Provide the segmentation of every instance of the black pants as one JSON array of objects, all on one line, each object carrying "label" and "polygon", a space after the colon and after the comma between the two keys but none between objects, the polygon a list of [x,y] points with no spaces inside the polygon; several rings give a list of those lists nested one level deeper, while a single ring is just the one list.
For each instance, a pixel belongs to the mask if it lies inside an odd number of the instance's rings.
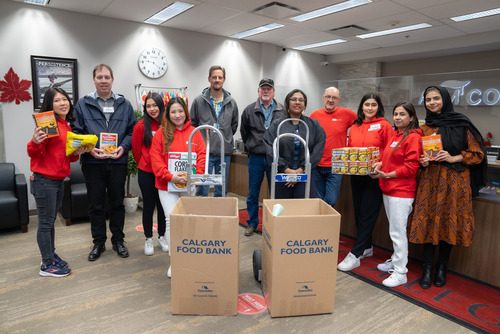
[{"label": "black pants", "polygon": [[298,199],[305,198],[305,183],[301,182],[302,183],[297,183],[292,187],[288,187],[287,188],[286,183],[279,182],[275,183],[275,198],[278,199]]},{"label": "black pants", "polygon": [[142,221],[145,237],[150,239],[153,235],[153,214],[156,207],[157,214],[158,236],[164,236],[166,227],[165,222],[165,215],[159,198],[158,191],[155,186],[155,178],[154,174],[140,170],[138,170],[138,183],[141,190],[143,201]]},{"label": "black pants", "polygon": [[352,194],[355,217],[355,221],[357,229],[357,236],[356,241],[351,251],[358,258],[364,251],[372,246],[372,233],[378,217],[382,201],[382,193],[379,187],[378,180],[367,176],[353,176],[350,177],[351,182]]},{"label": "black pants", "polygon": [[[125,213],[123,202],[125,190],[124,189],[127,172],[127,165],[123,164],[83,164],[82,169],[86,182],[88,199],[90,204],[89,213],[91,224],[91,231],[94,244],[104,244],[107,238],[106,233],[106,209],[109,209],[110,229],[112,236],[111,241],[114,243],[123,241],[124,237],[123,229],[124,225]],[[108,204],[108,208],[106,208],[106,199]]]}]

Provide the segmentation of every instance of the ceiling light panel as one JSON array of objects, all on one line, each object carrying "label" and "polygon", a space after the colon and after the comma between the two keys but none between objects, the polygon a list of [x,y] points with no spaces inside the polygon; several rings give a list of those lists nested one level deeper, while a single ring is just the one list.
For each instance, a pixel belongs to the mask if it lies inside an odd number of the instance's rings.
[{"label": "ceiling light panel", "polygon": [[450,19],[456,22],[459,22],[471,20],[481,18],[487,17],[500,14],[500,7],[484,11],[472,13],[464,15],[454,17],[450,17]]},{"label": "ceiling light panel", "polygon": [[302,22],[320,17],[334,13],[342,11],[356,7],[367,4],[372,2],[372,0],[351,0],[343,2],[330,6],[326,7],[296,16],[290,18],[290,19],[298,22]]},{"label": "ceiling light panel", "polygon": [[155,14],[143,22],[150,24],[158,25],[186,11],[194,6],[193,4],[181,2],[174,2],[174,3]]},{"label": "ceiling light panel", "polygon": [[303,50],[308,49],[321,47],[331,45],[347,42],[346,40],[342,39],[334,39],[336,40],[324,41],[326,42],[321,42],[305,45],[294,47],[292,48],[298,50]]},{"label": "ceiling light panel", "polygon": [[432,27],[432,25],[427,23],[422,23],[413,25],[407,26],[405,26],[397,28],[370,33],[358,35],[356,37],[363,39],[377,37],[405,32],[423,29],[427,28]]},{"label": "ceiling light panel", "polygon": [[49,4],[50,0],[24,0],[24,3],[32,4],[36,5],[45,6]]},{"label": "ceiling light panel", "polygon": [[258,27],[248,30],[237,33],[230,36],[230,37],[238,39],[240,39],[255,35],[269,31],[283,27],[284,27],[284,25],[276,23],[273,23]]}]

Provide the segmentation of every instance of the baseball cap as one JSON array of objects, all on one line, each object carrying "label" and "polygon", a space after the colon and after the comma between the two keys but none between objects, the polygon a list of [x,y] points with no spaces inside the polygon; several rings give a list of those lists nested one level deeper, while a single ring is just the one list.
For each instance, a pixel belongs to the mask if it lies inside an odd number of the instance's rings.
[{"label": "baseball cap", "polygon": [[274,88],[274,81],[272,79],[268,78],[266,78],[262,79],[259,83],[259,87],[265,86],[269,86],[273,88]]}]

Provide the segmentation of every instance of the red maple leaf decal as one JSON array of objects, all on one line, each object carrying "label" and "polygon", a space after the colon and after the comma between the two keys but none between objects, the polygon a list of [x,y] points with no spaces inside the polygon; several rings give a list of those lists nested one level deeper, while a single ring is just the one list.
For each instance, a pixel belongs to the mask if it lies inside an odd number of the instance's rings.
[{"label": "red maple leaf decal", "polygon": [[31,87],[31,81],[27,80],[19,80],[19,77],[11,67],[7,73],[5,74],[4,79],[0,81],[0,90],[2,93],[0,96],[0,102],[11,102],[15,101],[16,104],[19,104],[23,101],[28,101],[32,98],[30,94],[27,90]]}]

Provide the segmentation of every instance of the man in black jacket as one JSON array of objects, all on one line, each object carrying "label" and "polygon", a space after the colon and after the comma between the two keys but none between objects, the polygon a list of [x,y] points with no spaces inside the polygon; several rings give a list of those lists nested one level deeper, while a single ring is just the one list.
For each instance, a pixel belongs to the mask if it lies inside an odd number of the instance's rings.
[{"label": "man in black jacket", "polygon": [[275,92],[273,80],[266,78],[259,82],[257,101],[248,105],[244,110],[242,115],[240,132],[248,155],[249,192],[247,198],[247,210],[249,215],[245,236],[251,236],[257,228],[258,224],[258,220],[259,198],[261,185],[265,174],[266,174],[268,185],[270,182],[271,170],[266,160],[266,149],[263,142],[263,137],[265,132],[269,127],[273,120],[286,117],[283,106],[274,99]]},{"label": "man in black jacket", "polygon": [[113,248],[119,256],[124,258],[130,256],[124,242],[124,235],[123,231],[125,216],[123,201],[124,197],[124,187],[127,174],[128,151],[131,147],[131,136],[135,120],[134,112],[130,102],[121,95],[116,94],[112,91],[113,77],[112,69],[108,65],[100,64],[94,68],[93,77],[96,90],[88,95],[78,100],[75,106],[76,120],[74,127],[75,132],[83,134],[96,134],[100,140],[92,152],[81,156],[82,169],[86,182],[88,196],[90,204],[89,213],[93,242],[93,246],[88,256],[89,261],[96,261],[105,249],[106,235],[106,210],[109,211],[111,238]]}]

